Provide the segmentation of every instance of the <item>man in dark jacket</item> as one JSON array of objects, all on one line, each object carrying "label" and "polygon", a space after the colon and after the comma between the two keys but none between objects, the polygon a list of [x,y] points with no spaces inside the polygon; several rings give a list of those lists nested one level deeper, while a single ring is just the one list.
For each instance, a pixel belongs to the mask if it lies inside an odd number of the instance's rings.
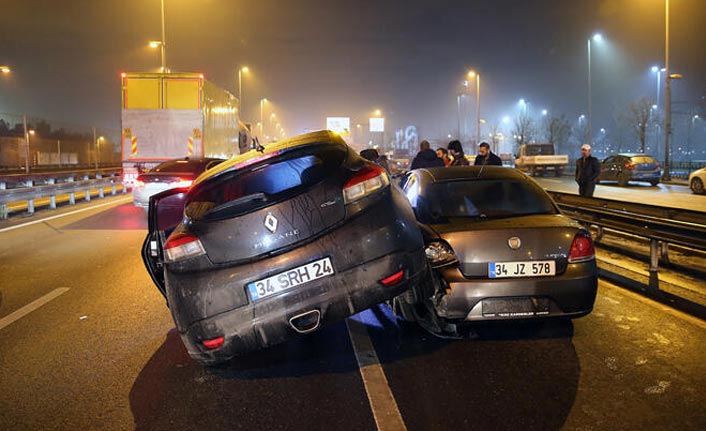
[{"label": "man in dark jacket", "polygon": [[415,157],[411,163],[410,170],[421,168],[436,167],[444,167],[445,165],[442,159],[437,156],[436,152],[430,149],[430,144],[427,140],[420,141],[420,150]]},{"label": "man in dark jacket", "polygon": [[478,153],[475,159],[474,166],[502,166],[502,160],[498,156],[491,152],[490,145],[486,142],[482,142],[479,146]]},{"label": "man in dark jacket", "polygon": [[576,161],[576,166],[575,179],[579,186],[579,196],[593,197],[595,187],[601,168],[600,162],[595,157],[591,156],[591,146],[588,144],[584,144],[581,148],[582,157]]}]

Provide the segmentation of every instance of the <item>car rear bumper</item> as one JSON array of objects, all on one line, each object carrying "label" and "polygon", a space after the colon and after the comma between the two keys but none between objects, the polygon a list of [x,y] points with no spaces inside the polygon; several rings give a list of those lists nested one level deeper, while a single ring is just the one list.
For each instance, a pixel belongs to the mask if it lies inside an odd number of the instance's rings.
[{"label": "car rear bumper", "polygon": [[[246,305],[193,323],[180,335],[191,357],[204,364],[214,364],[228,360],[234,356],[281,343],[300,333],[310,332],[325,324],[337,321],[366,309],[374,305],[393,298],[419,282],[426,272],[424,252],[420,250],[415,252],[401,252],[387,255],[324,278],[307,283],[255,302],[251,301]],[[296,317],[308,314],[317,318],[313,328],[296,328]],[[403,279],[393,286],[384,286],[380,280],[401,270],[405,271]],[[213,350],[206,349],[201,342],[221,336],[225,338],[223,346]]]},{"label": "car rear bumper", "polygon": [[[569,264],[564,274],[553,277],[514,279],[466,279],[457,268],[441,269],[440,274],[448,285],[447,294],[436,301],[436,310],[440,317],[458,321],[478,321],[557,317],[580,317],[591,312],[594,304],[597,288],[597,268],[595,260],[589,262]],[[526,306],[528,300],[536,302],[548,301],[548,308],[529,310],[519,305],[520,309],[512,309],[519,304],[513,304],[513,300],[525,301]]]}]

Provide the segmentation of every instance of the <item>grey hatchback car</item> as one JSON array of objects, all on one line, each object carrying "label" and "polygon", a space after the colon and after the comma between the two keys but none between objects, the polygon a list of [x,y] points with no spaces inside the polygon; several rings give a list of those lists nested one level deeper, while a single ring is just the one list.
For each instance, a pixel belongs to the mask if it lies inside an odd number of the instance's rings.
[{"label": "grey hatchback car", "polygon": [[418,169],[408,173],[401,184],[423,230],[426,246],[426,256],[432,268],[430,278],[414,290],[395,299],[393,304],[396,312],[411,321],[418,321],[437,332],[445,333],[454,332],[459,324],[479,321],[557,317],[576,318],[592,312],[597,288],[597,268],[591,236],[580,224],[561,214],[551,197],[532,179],[516,169],[485,166]]},{"label": "grey hatchback car", "polygon": [[619,186],[625,186],[631,181],[638,181],[649,182],[652,186],[656,186],[660,182],[661,172],[661,167],[652,156],[643,154],[615,154],[604,159],[601,163],[601,171],[599,177],[599,182],[616,181]]},{"label": "grey hatchback car", "polygon": [[399,188],[391,185],[387,171],[362,158],[337,135],[330,132],[316,132],[253,150],[222,163],[199,177],[190,188],[168,190],[150,198],[149,232],[142,249],[143,260],[154,282],[164,296],[188,353],[201,364],[211,365],[226,361],[233,356],[280,343],[297,334],[313,332],[324,324],[339,320],[397,296],[419,282],[428,271],[422,237],[409,204]]}]

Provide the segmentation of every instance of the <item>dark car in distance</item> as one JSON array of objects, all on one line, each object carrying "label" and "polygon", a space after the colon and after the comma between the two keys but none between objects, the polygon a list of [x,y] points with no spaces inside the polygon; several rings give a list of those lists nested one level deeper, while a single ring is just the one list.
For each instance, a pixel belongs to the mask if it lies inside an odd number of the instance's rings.
[{"label": "dark car in distance", "polygon": [[625,186],[632,181],[637,181],[648,182],[653,186],[659,184],[662,172],[660,166],[651,155],[640,154],[617,154],[608,157],[601,162],[601,171],[599,177],[601,183],[609,181],[616,181],[620,187]]},{"label": "dark car in distance", "polygon": [[420,284],[413,292],[402,295],[393,302],[396,311],[408,320],[416,320],[438,332],[455,332],[458,325],[472,322],[556,317],[573,318],[583,316],[592,311],[597,289],[597,269],[592,239],[587,231],[577,222],[561,214],[551,197],[532,179],[518,170],[499,167],[481,166],[418,169],[410,172],[403,180],[402,186],[423,229],[426,247],[425,252],[432,269],[428,282]]},{"label": "dark car in distance", "polygon": [[420,281],[427,271],[422,237],[409,204],[399,188],[391,185],[386,171],[356,154],[340,137],[330,132],[315,132],[260,148],[230,159],[198,178],[190,188],[169,190],[151,198],[149,212],[149,232],[143,246],[143,258],[149,273],[166,300],[181,337],[191,357],[201,364],[212,365],[226,361],[234,356],[280,343],[298,334],[312,332],[324,324],[339,320],[399,295]]},{"label": "dark car in distance", "polygon": [[215,158],[182,158],[168,161],[160,164],[149,171],[141,174],[137,177],[132,189],[133,199],[133,204],[147,210],[150,196],[157,194],[167,189],[189,187],[198,176],[205,171],[221,163],[225,159]]}]

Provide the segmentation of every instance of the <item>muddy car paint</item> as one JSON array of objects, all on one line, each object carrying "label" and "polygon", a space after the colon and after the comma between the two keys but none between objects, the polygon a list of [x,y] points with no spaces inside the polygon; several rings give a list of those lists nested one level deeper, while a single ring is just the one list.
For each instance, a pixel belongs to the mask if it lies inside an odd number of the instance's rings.
[{"label": "muddy car paint", "polygon": [[[253,152],[224,163],[197,180],[189,191],[168,191],[153,197],[150,203],[150,232],[143,246],[143,258],[155,282],[164,294],[175,322],[190,355],[201,364],[210,365],[226,361],[234,356],[283,342],[299,333],[306,333],[393,298],[418,283],[427,270],[422,237],[409,204],[399,188],[390,184],[351,202],[342,191],[352,178],[370,169],[371,164],[362,159],[337,136],[327,132],[318,132],[273,145],[262,153]],[[210,219],[203,200],[220,199],[221,193],[209,194],[209,188],[223,181],[236,184],[251,172],[262,172],[282,161],[293,160],[330,147],[342,152],[341,164],[301,190],[276,202],[266,202],[253,190],[246,191],[255,199],[241,202],[249,208],[241,214],[218,213]],[[294,276],[290,271],[327,258],[334,272],[258,300],[250,291],[252,284],[283,273]],[[202,239],[203,253],[184,260],[165,263],[163,245],[168,237],[182,234],[194,235]],[[157,218],[161,205],[179,207],[180,202],[186,209],[173,230]],[[209,348],[204,343],[222,337],[222,343],[216,348]]]}]

